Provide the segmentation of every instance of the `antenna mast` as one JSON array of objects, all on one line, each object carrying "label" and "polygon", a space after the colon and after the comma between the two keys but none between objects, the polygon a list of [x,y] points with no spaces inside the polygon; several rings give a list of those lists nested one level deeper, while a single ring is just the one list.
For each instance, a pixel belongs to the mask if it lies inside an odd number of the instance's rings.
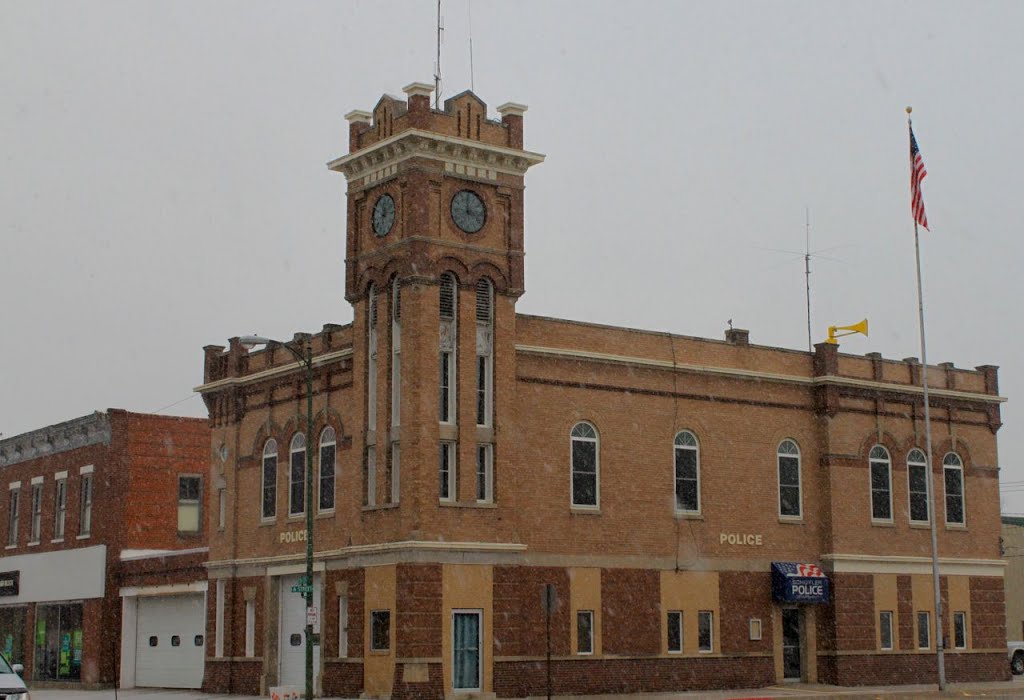
[{"label": "antenna mast", "polygon": [[810,265],[809,232],[810,228],[809,221],[809,208],[805,206],[805,252],[804,256],[805,266],[806,311],[807,319],[808,352],[813,352],[812,336],[810,286]]},{"label": "antenna mast", "polygon": [[469,24],[469,51],[470,67],[471,87],[471,91],[475,92],[473,61],[472,25],[471,6],[472,0],[467,0],[467,8]]},{"label": "antenna mast", "polygon": [[440,54],[441,48],[443,27],[441,13],[441,0],[437,1],[437,30],[436,53],[436,58],[434,78],[435,86],[435,101],[434,108],[440,110],[441,82],[441,65]]}]

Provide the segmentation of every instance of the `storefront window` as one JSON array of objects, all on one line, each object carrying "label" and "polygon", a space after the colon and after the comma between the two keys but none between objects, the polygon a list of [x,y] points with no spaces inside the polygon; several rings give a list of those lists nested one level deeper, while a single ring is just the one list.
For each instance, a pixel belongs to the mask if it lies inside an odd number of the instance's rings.
[{"label": "storefront window", "polygon": [[36,606],[35,640],[35,680],[80,680],[83,641],[82,624],[82,603]]},{"label": "storefront window", "polygon": [[6,606],[0,608],[0,650],[11,664],[24,664],[24,637],[26,610],[25,606]]}]

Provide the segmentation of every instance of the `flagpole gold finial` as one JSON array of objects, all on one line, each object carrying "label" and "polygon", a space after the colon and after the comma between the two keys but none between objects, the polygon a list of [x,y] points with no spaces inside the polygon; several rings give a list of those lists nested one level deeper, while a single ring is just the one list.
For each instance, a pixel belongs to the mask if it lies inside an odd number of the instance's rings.
[{"label": "flagpole gold finial", "polygon": [[907,106],[906,108],[906,112],[909,116],[912,112],[912,106]]}]

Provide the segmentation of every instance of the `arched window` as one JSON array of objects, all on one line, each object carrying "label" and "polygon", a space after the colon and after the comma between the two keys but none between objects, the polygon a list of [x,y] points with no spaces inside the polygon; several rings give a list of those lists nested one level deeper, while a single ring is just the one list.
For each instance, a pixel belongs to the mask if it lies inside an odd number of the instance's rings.
[{"label": "arched window", "polygon": [[377,291],[375,286],[371,284],[368,291],[368,334],[367,393],[367,430],[376,431],[377,401],[377,320],[378,312]]},{"label": "arched window", "polygon": [[599,503],[599,439],[595,429],[590,423],[580,422],[573,427],[571,433],[571,472],[572,506],[597,507]]},{"label": "arched window", "polygon": [[778,481],[779,493],[779,515],[785,517],[800,517],[802,513],[801,506],[801,488],[800,449],[793,440],[785,439],[779,445],[777,451]]},{"label": "arched window", "polygon": [[907,461],[909,503],[909,518],[912,523],[929,523],[929,504],[927,471],[928,467],[925,454],[922,450],[914,448],[908,455]]},{"label": "arched window", "polygon": [[319,486],[318,509],[322,511],[332,511],[335,506],[336,443],[335,431],[332,427],[328,426],[321,433],[319,444]]},{"label": "arched window", "polygon": [[477,386],[476,419],[477,425],[486,427],[491,426],[493,397],[493,347],[492,338],[493,316],[493,288],[489,279],[483,278],[476,283],[476,294],[475,313],[477,325],[476,343],[477,349]]},{"label": "arched window", "polygon": [[677,512],[700,513],[699,452],[699,446],[695,436],[691,432],[683,430],[675,436],[674,444],[675,507]]},{"label": "arched window", "polygon": [[300,515],[305,513],[305,486],[306,464],[306,442],[305,435],[301,433],[296,433],[291,441],[290,452],[289,499],[289,515]]},{"label": "arched window", "polygon": [[455,377],[457,336],[456,329],[456,284],[454,276],[450,273],[443,273],[440,279],[439,311],[440,315],[439,354],[440,365],[439,390],[439,420],[443,423],[455,423]]},{"label": "arched window", "polygon": [[891,463],[888,451],[880,445],[876,445],[871,450],[869,454],[870,487],[871,503],[871,516],[873,520],[892,521],[891,476]]},{"label": "arched window", "polygon": [[961,458],[955,453],[951,452],[946,454],[943,460],[944,483],[945,489],[946,523],[960,525],[965,524],[965,506],[963,472],[963,464]]},{"label": "arched window", "polygon": [[277,486],[277,469],[278,447],[275,439],[269,439],[265,444],[263,452],[262,469],[262,504],[261,515],[262,519],[272,519],[276,517]]}]

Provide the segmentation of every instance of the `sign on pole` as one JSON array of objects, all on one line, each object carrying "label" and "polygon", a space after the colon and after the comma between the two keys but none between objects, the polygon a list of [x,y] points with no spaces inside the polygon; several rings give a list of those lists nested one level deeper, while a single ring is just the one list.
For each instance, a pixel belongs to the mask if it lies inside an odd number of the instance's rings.
[{"label": "sign on pole", "polygon": [[306,609],[306,623],[307,625],[315,627],[319,625],[319,609],[315,606],[311,606]]}]

